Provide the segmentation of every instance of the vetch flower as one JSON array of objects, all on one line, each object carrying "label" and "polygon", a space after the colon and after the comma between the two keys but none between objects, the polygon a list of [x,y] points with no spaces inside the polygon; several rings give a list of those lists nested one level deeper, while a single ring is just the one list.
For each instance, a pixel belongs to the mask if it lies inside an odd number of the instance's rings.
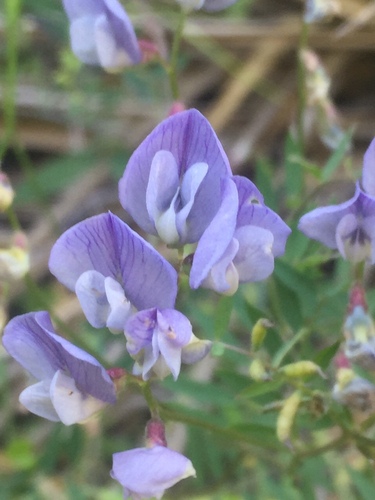
[{"label": "vetch flower", "polygon": [[212,12],[222,10],[234,4],[238,0],[177,0],[187,11],[194,10],[198,10],[202,8],[207,11]]},{"label": "vetch flower", "polygon": [[144,309],[152,307],[174,307],[177,290],[177,273],[169,263],[151,246],[117,217],[109,212],[89,218],[68,229],[57,241],[52,249],[49,262],[50,269],[60,282],[76,293],[86,317],[92,326],[99,328],[106,326],[114,332],[122,332],[126,321],[135,309]]},{"label": "vetch flower", "polygon": [[120,70],[127,66],[139,63],[142,57],[141,52],[131,21],[120,3],[116,0],[63,0],[63,4],[70,21],[70,33],[72,50],[77,57],[86,64],[99,65],[111,72]]},{"label": "vetch flower", "polygon": [[365,260],[372,264],[375,263],[375,174],[375,138],[370,145],[364,156],[362,183],[357,181],[354,196],[344,203],[318,208],[304,215],[300,220],[298,228],[308,237],[319,241],[328,247],[334,249],[338,249],[343,258],[356,263]]},{"label": "vetch flower", "polygon": [[157,445],[149,448],[138,448],[113,454],[113,467],[110,475],[124,487],[124,498],[130,497],[134,500],[139,500],[152,498],[161,499],[165,491],[181,480],[190,476],[195,476],[196,472],[190,460],[181,454],[166,447]]},{"label": "vetch flower", "polygon": [[2,341],[5,348],[11,356],[27,370],[38,382],[26,388],[19,397],[21,403],[31,412],[52,421],[60,421],[66,425],[83,421],[109,403],[113,404],[116,400],[115,389],[114,385],[106,371],[95,358],[56,334],[53,327],[48,312],[41,311],[22,315],[11,320],[5,328]]},{"label": "vetch flower", "polygon": [[357,182],[354,196],[349,200],[338,205],[320,207],[304,215],[300,220],[298,227],[308,237],[319,241],[328,247],[334,249],[338,249],[343,258],[351,261],[355,263],[366,260],[372,264],[375,262],[375,247],[374,243],[375,233],[375,197],[365,193]]},{"label": "vetch flower", "polygon": [[119,195],[121,204],[130,214],[140,227],[149,234],[157,235],[170,246],[176,246],[197,242],[211,222],[221,205],[221,180],[231,174],[229,162],[217,137],[210,124],[198,110],[191,109],[171,116],[158,125],[134,152],[129,161],[119,185]]},{"label": "vetch flower", "polygon": [[194,256],[190,276],[190,284],[192,288],[204,287],[212,289],[220,293],[233,294],[237,290],[239,283],[264,280],[274,271],[274,258],[284,254],[287,239],[291,231],[278,215],[266,206],[262,195],[253,183],[247,178],[240,176],[234,176],[223,181],[222,204],[214,219],[199,241]]},{"label": "vetch flower", "polygon": [[[130,317],[125,326],[125,334],[127,341],[127,349],[129,353],[136,361],[134,369],[134,374],[142,374],[143,379],[147,380],[153,372],[161,379],[171,373],[176,381],[180,371],[183,348],[196,338],[192,332],[192,326],[189,320],[181,313],[173,309],[162,309],[153,308],[141,311]],[[190,347],[185,357],[189,358],[189,354],[195,358],[203,357],[207,353],[207,349],[202,346],[197,356]],[[191,359],[187,360],[193,362],[198,359]]]}]

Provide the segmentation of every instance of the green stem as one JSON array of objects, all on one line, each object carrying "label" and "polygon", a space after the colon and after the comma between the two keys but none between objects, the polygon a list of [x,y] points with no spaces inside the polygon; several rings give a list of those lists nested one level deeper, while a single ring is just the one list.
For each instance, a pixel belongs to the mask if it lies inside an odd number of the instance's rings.
[{"label": "green stem", "polygon": [[16,127],[16,89],[17,81],[19,33],[20,33],[19,23],[21,8],[21,0],[5,0],[5,18],[6,26],[5,30],[6,42],[6,65],[5,74],[4,97],[4,120],[5,136],[2,142],[0,153],[0,159],[2,159],[7,149],[14,139]]},{"label": "green stem", "polygon": [[141,384],[143,395],[146,401],[150,411],[152,419],[153,418],[159,418],[159,404],[153,395],[150,384],[149,382],[144,382],[146,383]]},{"label": "green stem", "polygon": [[304,116],[306,104],[306,75],[304,63],[301,56],[302,51],[307,48],[308,34],[308,24],[305,22],[303,22],[299,41],[297,57],[298,57],[297,66],[298,99],[297,122],[297,127],[298,143],[300,151],[302,157],[304,153]]},{"label": "green stem", "polygon": [[179,97],[178,76],[178,61],[179,51],[180,47],[187,14],[182,8],[180,15],[178,23],[174,36],[171,52],[170,62],[167,69],[168,76],[173,98],[176,101]]}]

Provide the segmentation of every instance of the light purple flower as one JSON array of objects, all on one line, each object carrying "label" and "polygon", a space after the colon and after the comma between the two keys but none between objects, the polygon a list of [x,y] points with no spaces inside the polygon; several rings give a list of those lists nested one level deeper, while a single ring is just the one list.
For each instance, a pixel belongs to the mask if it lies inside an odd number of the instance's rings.
[{"label": "light purple flower", "polygon": [[125,334],[127,341],[127,349],[130,355],[137,361],[133,371],[136,375],[141,374],[146,381],[154,372],[160,379],[171,373],[176,381],[179,374],[183,355],[183,349],[187,347],[186,362],[192,363],[204,357],[210,348],[210,344],[199,340],[193,335],[191,323],[183,314],[173,309],[161,309],[154,308],[138,312],[127,321],[125,328]]},{"label": "light purple flower", "polygon": [[60,421],[66,425],[83,421],[109,403],[113,404],[116,400],[115,389],[114,385],[106,371],[95,358],[56,334],[50,320],[49,314],[45,311],[25,314],[12,319],[5,328],[2,341],[5,348],[11,356],[27,370],[38,382],[26,388],[20,395],[20,402],[31,412],[52,421]]},{"label": "light purple flower", "polygon": [[346,202],[336,205],[320,207],[306,214],[300,219],[298,227],[305,235],[322,243],[332,249],[338,249],[343,258],[356,263],[366,260],[372,264],[375,263],[375,140],[374,138],[364,156],[362,182],[357,181],[354,196]]},{"label": "light purple flower", "polygon": [[[194,256],[190,276],[190,284],[192,288],[204,287],[212,289],[220,293],[233,294],[237,290],[239,283],[258,281],[267,278],[274,270],[274,258],[284,254],[287,239],[291,231],[278,215],[265,205],[262,195],[256,187],[249,179],[239,176],[235,176],[230,179],[225,179],[222,185],[223,191],[222,195],[223,203],[211,224],[198,243]],[[237,199],[237,203],[233,203],[233,199]]]},{"label": "light purple flower", "polygon": [[207,11],[210,12],[218,11],[226,8],[234,4],[238,0],[177,0],[182,6],[188,10],[197,10],[202,8]]},{"label": "light purple flower", "polygon": [[156,446],[149,448],[138,448],[113,454],[113,467],[110,475],[124,487],[124,499],[131,497],[134,500],[139,500],[152,498],[161,499],[166,489],[171,487],[181,480],[188,477],[197,475],[190,460],[181,454],[166,447],[162,446]]},{"label": "light purple flower", "polygon": [[197,242],[211,222],[221,205],[221,180],[231,174],[229,162],[217,137],[209,123],[199,111],[192,109],[171,116],[158,125],[134,152],[129,161],[119,185],[120,202],[142,229],[150,234],[157,235],[170,246],[177,246]]},{"label": "light purple flower", "polygon": [[343,258],[347,259],[355,263],[367,259],[370,263],[375,263],[375,247],[374,243],[375,233],[375,198],[364,193],[357,182],[354,196],[349,200],[341,204],[323,207],[320,207],[304,215],[300,220],[298,227],[305,235],[322,243],[328,247],[334,249],[338,249]]},{"label": "light purple flower", "polygon": [[101,66],[108,71],[117,71],[129,65],[136,64],[141,61],[141,51],[131,22],[121,4],[116,0],[63,0],[63,4],[70,21],[70,33],[72,49],[75,55],[84,63]]},{"label": "light purple flower", "polygon": [[124,331],[125,322],[136,309],[144,309],[152,307],[168,308],[174,306],[177,293],[177,274],[173,267],[150,245],[113,214],[107,213],[89,218],[77,224],[65,232],[57,241],[52,249],[49,262],[50,271],[62,283],[76,293],[86,317],[92,326],[99,328],[106,326],[114,332]]}]

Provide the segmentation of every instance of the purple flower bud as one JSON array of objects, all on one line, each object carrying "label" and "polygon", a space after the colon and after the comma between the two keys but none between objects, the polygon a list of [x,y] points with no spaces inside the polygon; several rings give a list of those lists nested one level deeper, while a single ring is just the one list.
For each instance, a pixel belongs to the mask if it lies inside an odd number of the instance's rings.
[{"label": "purple flower bud", "polygon": [[155,446],[151,448],[138,448],[113,454],[113,467],[110,475],[124,487],[124,499],[131,497],[135,500],[139,500],[152,498],[161,499],[165,491],[181,480],[190,476],[195,477],[196,473],[190,460],[181,454],[162,446]]},{"label": "purple flower bud", "polygon": [[129,161],[119,185],[120,202],[141,228],[149,234],[158,235],[169,245],[174,246],[197,242],[216,214],[221,204],[221,180],[231,174],[228,160],[216,135],[209,123],[197,110],[191,109],[171,116],[158,125],[135,151]]},{"label": "purple flower bud", "polygon": [[111,72],[117,71],[129,65],[136,64],[141,61],[141,51],[131,22],[121,4],[116,0],[63,0],[63,4],[70,21],[70,32],[72,49],[75,55],[83,62],[87,64],[99,65]]},{"label": "purple flower bud", "polygon": [[92,326],[99,328],[106,326],[115,332],[123,331],[126,320],[137,309],[143,309],[151,307],[174,307],[177,290],[177,273],[169,263],[150,245],[113,214],[108,213],[92,217],[77,224],[65,232],[57,241],[52,249],[49,262],[50,271],[68,288],[75,291],[87,318]]},{"label": "purple flower bud", "polygon": [[182,313],[172,309],[165,309],[161,310],[155,308],[141,311],[132,316],[127,322],[125,328],[125,334],[127,341],[127,349],[131,356],[135,358],[137,362],[134,371],[137,374],[142,374],[143,379],[147,380],[153,371],[159,378],[163,378],[171,372],[176,381],[180,371],[182,351],[183,347],[188,345],[193,335],[191,323]]},{"label": "purple flower bud", "polygon": [[28,371],[38,382],[25,389],[20,396],[20,402],[31,412],[52,421],[62,421],[66,426],[83,421],[109,403],[113,404],[116,400],[115,389],[114,385],[106,371],[95,358],[56,334],[54,330],[48,312],[35,312],[16,317],[9,322],[4,331],[3,344],[8,353]]}]

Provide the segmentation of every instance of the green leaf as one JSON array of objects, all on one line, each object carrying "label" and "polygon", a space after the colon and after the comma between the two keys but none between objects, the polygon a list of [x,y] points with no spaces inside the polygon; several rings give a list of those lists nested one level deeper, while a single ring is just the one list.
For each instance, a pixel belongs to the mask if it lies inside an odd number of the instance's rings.
[{"label": "green leaf", "polygon": [[214,321],[214,339],[219,342],[223,337],[227,331],[233,307],[233,296],[228,296],[222,295],[218,300],[215,310]]},{"label": "green leaf", "polygon": [[354,129],[352,126],[344,135],[340,142],[338,147],[331,156],[325,165],[322,169],[321,178],[324,182],[330,180],[337,169],[340,165],[343,159],[347,153],[349,149]]},{"label": "green leaf", "polygon": [[278,368],[285,357],[293,348],[294,346],[310,333],[310,330],[306,328],[301,328],[297,333],[282,346],[273,358],[272,363],[273,368]]},{"label": "green leaf", "polygon": [[341,342],[340,340],[339,340],[327,347],[321,350],[313,357],[313,361],[318,365],[324,370],[326,370],[330,364],[333,358],[336,354],[339,348],[340,348]]}]

